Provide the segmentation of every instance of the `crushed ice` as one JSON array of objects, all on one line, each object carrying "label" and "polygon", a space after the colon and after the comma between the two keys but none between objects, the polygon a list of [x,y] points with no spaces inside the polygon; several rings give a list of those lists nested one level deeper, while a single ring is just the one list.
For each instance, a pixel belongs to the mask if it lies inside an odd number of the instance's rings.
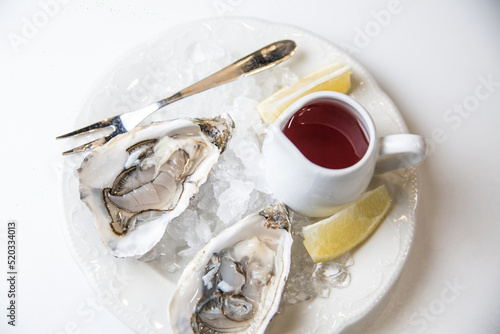
[{"label": "crushed ice", "polygon": [[315,297],[328,298],[332,290],[347,287],[350,282],[350,275],[347,269],[354,263],[352,258],[348,252],[331,261],[318,263],[314,263],[303,245],[302,227],[313,222],[310,218],[303,217],[297,214],[293,214],[293,225],[296,232],[294,236],[294,243],[292,247],[292,263],[288,279],[283,293],[282,304],[295,304],[307,301]]}]

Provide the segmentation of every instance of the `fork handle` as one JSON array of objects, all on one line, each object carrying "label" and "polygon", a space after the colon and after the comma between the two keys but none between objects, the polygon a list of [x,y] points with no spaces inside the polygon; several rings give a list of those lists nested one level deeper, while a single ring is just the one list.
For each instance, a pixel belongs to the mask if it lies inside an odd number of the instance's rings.
[{"label": "fork handle", "polygon": [[272,43],[239,60],[211,75],[176,93],[162,100],[156,102],[158,109],[166,105],[184,98],[209,89],[232,81],[242,76],[249,76],[274,66],[291,57],[294,53],[297,47],[295,42],[291,40],[283,40]]}]

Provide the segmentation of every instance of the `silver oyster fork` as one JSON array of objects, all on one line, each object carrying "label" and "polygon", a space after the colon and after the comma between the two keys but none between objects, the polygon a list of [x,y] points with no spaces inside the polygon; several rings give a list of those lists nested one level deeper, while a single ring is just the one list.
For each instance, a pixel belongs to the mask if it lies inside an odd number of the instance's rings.
[{"label": "silver oyster fork", "polygon": [[178,100],[223,84],[234,80],[243,76],[249,76],[274,66],[287,59],[294,54],[296,47],[296,43],[291,40],[283,40],[268,45],[241,59],[211,75],[176,93],[166,98],[149,105],[141,109],[105,119],[85,127],[57,137],[56,139],[66,138],[88,133],[104,128],[110,127],[114,130],[109,134],[67,151],[63,152],[64,155],[86,151],[102,145],[118,135],[129,131],[136,126],[144,119],[151,114],[163,107]]}]

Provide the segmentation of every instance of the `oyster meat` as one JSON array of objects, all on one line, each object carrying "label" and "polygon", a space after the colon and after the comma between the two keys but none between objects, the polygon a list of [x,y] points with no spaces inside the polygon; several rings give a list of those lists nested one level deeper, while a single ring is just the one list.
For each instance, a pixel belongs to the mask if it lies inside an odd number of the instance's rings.
[{"label": "oyster meat", "polygon": [[167,224],[182,213],[188,206],[191,198],[198,193],[199,186],[205,182],[213,165],[216,163],[232,134],[234,123],[228,114],[209,119],[180,119],[154,123],[148,126],[136,128],[129,132],[115,137],[105,145],[94,149],[84,160],[78,171],[80,183],[80,196],[94,215],[96,228],[104,244],[115,257],[140,257],[150,250],[162,238]]},{"label": "oyster meat", "polygon": [[174,333],[203,333],[207,334],[218,333],[263,333],[271,319],[277,311],[290,268],[292,238],[288,211],[285,205],[279,203],[263,210],[257,214],[250,215],[226,229],[208,243],[190,262],[185,269],[171,300],[169,310],[169,320]]}]

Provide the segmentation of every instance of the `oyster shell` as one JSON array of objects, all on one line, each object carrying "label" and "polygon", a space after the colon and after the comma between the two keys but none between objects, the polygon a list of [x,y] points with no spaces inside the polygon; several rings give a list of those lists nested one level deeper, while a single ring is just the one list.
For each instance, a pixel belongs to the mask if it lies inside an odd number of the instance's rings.
[{"label": "oyster shell", "polygon": [[97,148],[86,157],[78,171],[80,183],[80,196],[94,215],[96,228],[107,249],[116,257],[140,257],[150,250],[163,236],[167,224],[182,213],[188,206],[191,198],[197,194],[200,185],[206,181],[212,167],[217,161],[231,136],[234,124],[228,114],[210,119],[180,119],[154,123],[148,126],[136,128],[129,132],[115,137],[107,144]]},{"label": "oyster shell", "polygon": [[263,333],[269,322],[277,311],[290,266],[292,238],[287,208],[281,203],[266,208],[257,214],[250,215],[226,229],[208,243],[192,260],[185,269],[171,300],[169,310],[169,320],[174,333]]}]

